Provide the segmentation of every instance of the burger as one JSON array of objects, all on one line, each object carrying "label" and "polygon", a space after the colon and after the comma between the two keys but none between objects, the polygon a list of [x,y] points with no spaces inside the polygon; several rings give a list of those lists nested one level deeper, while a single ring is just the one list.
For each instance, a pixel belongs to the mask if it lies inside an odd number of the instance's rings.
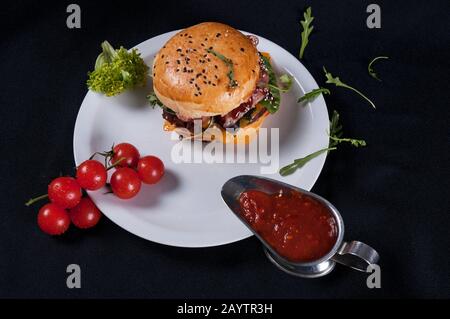
[{"label": "burger", "polygon": [[224,142],[236,141],[237,134],[245,136],[250,128],[257,131],[269,114],[274,112],[278,108],[280,91],[276,89],[276,80],[270,64],[270,56],[257,51],[258,39],[254,36],[247,36],[230,26],[214,22],[205,22],[187,28],[177,33],[163,46],[155,57],[152,67],[154,98],[163,110],[164,130],[175,131],[183,138],[192,138],[207,141],[218,139]]}]

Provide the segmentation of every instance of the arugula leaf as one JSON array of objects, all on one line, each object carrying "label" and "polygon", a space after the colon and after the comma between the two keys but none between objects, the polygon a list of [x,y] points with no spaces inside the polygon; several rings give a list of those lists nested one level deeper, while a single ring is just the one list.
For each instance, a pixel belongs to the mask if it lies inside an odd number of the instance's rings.
[{"label": "arugula leaf", "polygon": [[314,99],[321,94],[330,94],[330,92],[328,89],[324,88],[316,88],[318,89],[314,89],[311,91],[306,93],[301,97],[298,99],[297,103],[299,103],[305,101]]},{"label": "arugula leaf", "polygon": [[304,51],[309,41],[309,37],[314,28],[314,26],[310,26],[312,22],[314,19],[314,17],[312,17],[312,12],[311,7],[308,7],[304,13],[304,20],[300,21],[303,28],[301,35],[302,40],[301,45],[299,56],[300,59],[302,59],[304,54]]},{"label": "arugula leaf", "polygon": [[280,96],[280,90],[277,86],[277,81],[276,76],[270,63],[269,59],[261,54],[260,53],[260,57],[264,65],[265,70],[268,72],[269,78],[269,89],[271,97],[270,99],[264,99],[259,103],[264,106],[271,114],[275,113],[279,108],[281,99]]},{"label": "arugula leaf", "polygon": [[356,147],[366,146],[366,142],[363,140],[354,139],[350,138],[342,138],[342,126],[339,122],[339,113],[334,110],[330,123],[329,143],[328,147],[317,151],[304,157],[294,160],[294,162],[281,168],[279,172],[281,176],[286,176],[291,174],[295,172],[296,170],[301,168],[307,163],[314,158],[325,152],[328,152],[337,149],[337,145],[343,142],[347,142]]},{"label": "arugula leaf", "polygon": [[145,85],[149,68],[145,63],[136,49],[129,51],[122,47],[116,51],[106,40],[101,45],[103,51],[96,59],[94,71],[88,73],[88,77],[87,84],[89,89],[98,92],[103,93],[107,96],[111,96],[119,94],[128,89]]},{"label": "arugula leaf", "polygon": [[379,57],[375,57],[372,61],[371,60],[368,66],[368,71],[369,75],[376,79],[377,80],[381,82],[381,80],[377,75],[372,66],[374,62],[380,59],[389,59],[389,57],[385,56],[377,56]]},{"label": "arugula leaf", "polygon": [[155,108],[155,106],[158,106],[166,112],[169,113],[176,115],[176,112],[169,108],[164,105],[163,104],[158,98],[154,92],[151,92],[148,96],[147,94],[147,99],[149,103],[152,108]]},{"label": "arugula leaf", "polygon": [[337,145],[338,144],[342,142],[347,142],[351,143],[354,147],[366,146],[366,144],[365,140],[360,139],[344,138],[338,138],[334,136],[330,135],[329,138],[334,141]]},{"label": "arugula leaf", "polygon": [[312,159],[316,157],[325,152],[334,150],[337,148],[335,147],[328,147],[330,148],[325,148],[317,151],[302,158],[296,159],[295,158],[294,162],[288,165],[281,168],[279,172],[281,176],[286,176],[291,174],[302,167]]},{"label": "arugula leaf", "polygon": [[217,52],[211,49],[206,49],[207,52],[212,54],[224,62],[227,66],[229,70],[227,74],[228,77],[230,82],[229,81],[229,86],[232,88],[236,87],[238,84],[236,80],[234,78],[234,67],[233,62],[232,60]]},{"label": "arugula leaf", "polygon": [[158,98],[154,92],[151,92],[148,96],[147,94],[147,99],[151,107],[154,108],[156,106],[164,107],[161,101]]},{"label": "arugula leaf", "polygon": [[370,103],[371,106],[375,109],[376,107],[374,103],[366,96],[358,90],[342,82],[339,78],[340,77],[333,77],[331,73],[327,72],[327,71],[324,66],[323,68],[324,72],[327,79],[326,83],[330,84],[334,84],[338,87],[343,87],[353,91],[360,95],[363,98]]},{"label": "arugula leaf", "polygon": [[287,74],[284,74],[279,77],[279,81],[281,82],[283,86],[283,90],[288,91],[289,91],[292,86],[293,81],[293,77],[291,75]]},{"label": "arugula leaf", "polygon": [[365,146],[367,145],[365,141],[365,140],[360,139],[346,138],[342,138],[343,133],[342,130],[342,126],[339,122],[340,117],[338,112],[335,109],[333,112],[332,118],[330,122],[329,145],[329,147],[333,147],[343,142],[347,142],[356,147]]},{"label": "arugula leaf", "polygon": [[279,91],[282,93],[287,93],[291,89],[293,81],[293,77],[288,74],[282,74],[278,79],[280,83],[281,81],[282,86],[281,87],[269,83],[268,86],[268,87]]}]

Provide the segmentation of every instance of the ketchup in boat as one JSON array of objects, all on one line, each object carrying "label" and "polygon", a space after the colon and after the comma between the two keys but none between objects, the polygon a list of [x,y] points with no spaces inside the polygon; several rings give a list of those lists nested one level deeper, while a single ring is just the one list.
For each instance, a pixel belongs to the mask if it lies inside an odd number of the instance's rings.
[{"label": "ketchup in boat", "polygon": [[249,224],[279,255],[292,262],[307,262],[316,260],[327,254],[333,247],[337,239],[338,229],[336,219],[325,205],[312,197],[295,191],[281,192],[269,194],[256,190],[249,190],[242,193],[239,198],[241,214]]}]

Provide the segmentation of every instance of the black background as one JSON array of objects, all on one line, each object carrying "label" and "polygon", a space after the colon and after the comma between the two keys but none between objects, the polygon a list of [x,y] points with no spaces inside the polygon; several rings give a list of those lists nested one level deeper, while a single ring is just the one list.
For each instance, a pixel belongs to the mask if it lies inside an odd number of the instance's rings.
[{"label": "black background", "polygon": [[[297,298],[450,297],[449,254],[449,88],[450,29],[448,15],[450,8],[448,1],[216,1],[174,1],[142,2],[129,1],[111,2],[76,1],[82,8],[82,29],[66,28],[66,7],[70,2],[48,3],[15,1],[1,7],[0,65],[1,77],[0,112],[1,145],[0,278],[0,297],[55,297],[230,298],[290,297]],[[296,279],[280,272],[268,262],[255,238],[215,248],[189,249],[169,247],[146,241],[128,233],[105,218],[92,231],[82,232],[72,228],[64,237],[52,238],[42,233],[36,225],[37,206],[28,209],[22,205],[30,196],[45,192],[49,180],[74,166],[72,147],[73,130],[78,109],[86,93],[86,72],[92,68],[101,40],[130,47],[159,34],[207,20],[225,22],[235,27],[264,36],[297,55],[300,44],[300,22],[304,8],[312,4],[315,28],[303,62],[320,84],[324,84],[323,65],[344,81],[359,88],[374,100],[378,108],[374,110],[358,96],[347,90],[331,87],[332,95],[326,97],[328,108],[340,111],[346,135],[364,138],[369,145],[362,150],[344,146],[328,158],[323,171],[313,190],[327,198],[339,208],[346,222],[346,237],[370,243],[381,255],[382,289],[366,288],[366,275],[339,267],[329,276],[313,280]],[[366,28],[366,6],[374,2],[382,8],[382,29]],[[82,289],[66,288],[66,265],[78,263],[82,269]],[[379,55],[389,55],[391,60],[377,62],[376,69],[383,82],[378,82],[366,75],[368,60]]]}]

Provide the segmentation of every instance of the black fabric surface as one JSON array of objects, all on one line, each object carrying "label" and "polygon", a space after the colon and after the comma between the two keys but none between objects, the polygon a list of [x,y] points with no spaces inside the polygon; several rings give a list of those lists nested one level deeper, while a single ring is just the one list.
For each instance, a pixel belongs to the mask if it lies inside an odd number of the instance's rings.
[{"label": "black fabric surface", "polygon": [[[376,1],[382,8],[382,29],[366,28],[366,7],[371,1],[173,1],[165,0],[157,2],[107,2],[77,1],[82,10],[82,28],[70,30],[66,26],[66,7],[70,2],[47,3],[15,1],[2,5],[0,23],[1,123],[0,297],[54,297],[227,298],[295,298],[450,297],[449,254],[449,84],[450,32],[448,15],[450,6],[448,1]],[[220,247],[200,249],[188,249],[169,247],[143,240],[127,232],[104,218],[96,228],[84,233],[72,227],[66,235],[56,238],[48,237],[37,228],[36,216],[39,205],[27,209],[22,203],[31,196],[44,192],[49,181],[61,172],[70,173],[74,164],[72,148],[73,130],[78,109],[86,93],[86,72],[92,68],[101,40],[130,47],[156,35],[203,21],[220,21],[268,38],[297,56],[300,45],[300,22],[304,8],[312,4],[315,27],[303,62],[319,83],[324,84],[322,66],[372,97],[378,107],[375,111],[357,95],[347,90],[331,87],[332,95],[326,97],[329,110],[339,110],[346,135],[364,138],[369,145],[361,150],[345,146],[329,156],[313,191],[327,198],[339,208],[346,222],[346,238],[364,241],[376,248],[381,255],[382,289],[366,288],[366,275],[337,266],[332,274],[316,280],[296,279],[281,272],[269,263],[255,237]],[[73,262],[82,267],[82,289],[66,288],[66,266]],[[378,82],[367,75],[368,60],[379,55],[388,55],[390,60],[380,61],[375,67],[383,82]]]}]

